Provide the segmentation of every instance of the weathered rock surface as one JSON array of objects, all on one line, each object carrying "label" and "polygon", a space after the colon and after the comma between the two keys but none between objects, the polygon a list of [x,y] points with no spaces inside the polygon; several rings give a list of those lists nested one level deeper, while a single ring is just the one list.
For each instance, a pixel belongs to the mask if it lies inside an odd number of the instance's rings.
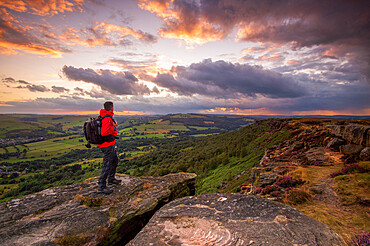
[{"label": "weathered rock surface", "polygon": [[340,146],[340,152],[343,154],[348,155],[352,155],[359,154],[364,147],[362,145],[358,145],[348,144],[350,145],[346,145]]},{"label": "weathered rock surface", "polygon": [[72,241],[80,240],[91,245],[112,245],[119,243],[123,245],[133,238],[156,211],[166,203],[177,198],[194,194],[195,174],[181,173],[168,175],[161,177],[133,177],[126,175],[117,175],[123,182],[119,185],[113,186],[114,193],[107,195],[103,195],[97,192],[97,177],[78,184],[52,188],[8,202],[0,204],[0,245],[53,245],[67,239],[67,235]]},{"label": "weathered rock surface", "polygon": [[341,137],[346,140],[352,143],[365,146],[370,147],[370,126],[367,125],[353,124],[346,125],[348,126],[338,125],[332,126],[332,133],[337,136]]},{"label": "weathered rock surface", "polygon": [[278,178],[278,175],[274,173],[268,172],[264,173],[261,173],[259,177],[259,184],[261,187],[265,187],[265,186],[273,184]]},{"label": "weathered rock surface", "polygon": [[336,159],[336,155],[334,152],[327,148],[323,147],[315,147],[310,149],[305,153],[305,155],[310,163],[314,165],[325,165],[323,166],[333,165],[334,162],[335,164]]},{"label": "weathered rock surface", "polygon": [[198,197],[187,197],[178,199],[162,207],[152,218],[144,228],[128,245],[133,246],[151,245],[156,246],[163,245],[227,245],[231,246],[244,245],[327,245],[345,245],[340,237],[326,225],[302,214],[294,208],[283,204],[258,197],[253,197],[240,194],[209,194]]},{"label": "weathered rock surface", "polygon": [[365,161],[369,161],[370,159],[370,147],[367,147],[365,148],[361,151],[360,156],[359,156],[361,160]]},{"label": "weathered rock surface", "polygon": [[337,151],[339,151],[339,147],[345,144],[345,141],[341,139],[337,138],[332,139],[329,143],[328,142],[327,148],[333,149]]}]

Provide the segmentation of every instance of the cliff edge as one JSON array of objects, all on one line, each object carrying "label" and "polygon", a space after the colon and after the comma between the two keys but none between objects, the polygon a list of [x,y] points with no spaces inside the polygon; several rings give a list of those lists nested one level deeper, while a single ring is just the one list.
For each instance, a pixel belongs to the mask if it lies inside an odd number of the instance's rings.
[{"label": "cliff edge", "polygon": [[134,237],[149,220],[156,210],[168,202],[177,198],[194,194],[195,174],[185,173],[179,173],[158,177],[133,177],[126,175],[117,175],[123,182],[113,187],[114,192],[109,195],[103,195],[97,192],[97,178],[92,178],[81,183],[62,187],[56,187],[0,204],[0,245],[72,245],[112,245],[117,244],[124,245]]},{"label": "cliff edge", "polygon": [[259,197],[253,197],[240,194],[209,194],[196,197],[187,197],[178,199],[162,207],[153,217],[146,226],[128,245],[132,246],[153,245],[208,245],[229,246],[248,245],[313,245],[331,245],[345,245],[340,237],[326,225],[303,214],[293,207]]}]

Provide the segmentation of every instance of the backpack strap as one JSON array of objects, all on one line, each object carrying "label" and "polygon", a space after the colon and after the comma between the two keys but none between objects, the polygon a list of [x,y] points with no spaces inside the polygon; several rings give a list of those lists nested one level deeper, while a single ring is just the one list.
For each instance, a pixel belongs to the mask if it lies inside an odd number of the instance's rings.
[{"label": "backpack strap", "polygon": [[101,117],[102,121],[103,119],[109,117],[113,120],[112,116],[108,115],[103,115],[105,116]]}]

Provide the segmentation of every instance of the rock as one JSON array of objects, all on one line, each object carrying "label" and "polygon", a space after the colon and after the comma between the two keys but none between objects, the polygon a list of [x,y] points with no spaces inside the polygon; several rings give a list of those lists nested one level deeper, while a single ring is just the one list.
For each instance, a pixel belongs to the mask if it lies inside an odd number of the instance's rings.
[{"label": "rock", "polygon": [[304,143],[302,142],[297,142],[293,144],[292,144],[290,148],[291,151],[296,151],[301,149],[304,148]]},{"label": "rock", "polygon": [[267,186],[272,184],[277,180],[278,176],[277,174],[269,172],[265,172],[267,173],[261,173],[259,177],[258,186],[263,187]]},{"label": "rock", "polygon": [[370,147],[367,147],[363,149],[360,154],[360,160],[366,161],[370,161]]},{"label": "rock", "polygon": [[354,144],[359,145],[370,147],[370,126],[366,125],[354,124],[350,124],[346,126],[339,125],[341,126],[335,126],[331,128],[333,134],[342,138]]},{"label": "rock", "polygon": [[154,213],[158,209],[166,203],[177,198],[194,194],[195,174],[179,173],[158,177],[133,177],[126,175],[116,175],[123,182],[119,185],[111,186],[114,191],[111,195],[103,195],[97,192],[97,178],[92,178],[81,183],[62,187],[56,187],[0,204],[0,245],[53,245],[60,243],[68,237],[72,237],[74,241],[81,240],[90,245],[104,244],[111,245],[116,243],[125,244],[135,236]]},{"label": "rock", "polygon": [[340,151],[342,154],[349,155],[354,155],[359,154],[364,147],[361,145],[357,145],[350,144],[346,145],[340,146]]},{"label": "rock", "polygon": [[332,164],[336,163],[336,153],[327,148],[323,147],[316,147],[309,149],[305,154],[305,155],[307,158],[307,159],[311,165],[318,165],[322,166],[329,165],[334,165]]},{"label": "rock", "polygon": [[328,142],[327,148],[333,149],[337,151],[339,151],[339,148],[340,146],[345,144],[345,141],[341,139],[337,138],[332,139],[329,143]]},{"label": "rock", "polygon": [[301,213],[297,209],[281,203],[275,202],[256,196],[250,196],[239,194],[208,194],[197,197],[186,197],[178,199],[164,206],[156,213],[145,227],[133,240],[129,242],[127,246],[158,245],[276,245],[319,245],[323,246],[330,245],[344,245],[342,239],[331,229],[326,225]]},{"label": "rock", "polygon": [[345,129],[345,126],[343,125],[334,125],[330,127],[332,131],[332,135],[333,134],[339,137],[342,137]]}]

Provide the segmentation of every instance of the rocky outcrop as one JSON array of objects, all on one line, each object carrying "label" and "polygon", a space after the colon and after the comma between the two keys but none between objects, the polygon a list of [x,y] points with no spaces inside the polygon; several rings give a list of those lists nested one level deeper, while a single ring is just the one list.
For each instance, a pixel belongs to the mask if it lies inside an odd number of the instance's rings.
[{"label": "rocky outcrop", "polygon": [[332,164],[336,161],[335,160],[334,156],[336,155],[334,152],[327,148],[323,147],[316,147],[309,149],[305,154],[305,155],[310,164],[315,165],[320,165],[325,166],[334,165]]},{"label": "rocky outcrop", "polygon": [[168,175],[161,177],[133,177],[126,175],[117,175],[123,182],[113,187],[114,192],[108,196],[97,193],[97,178],[88,179],[82,183],[61,187],[51,188],[38,193],[0,204],[0,245],[52,245],[61,244],[68,245],[68,242],[79,242],[90,245],[112,245],[119,243],[123,245],[134,237],[157,210],[166,203],[177,198],[194,194],[195,174],[181,173]]},{"label": "rocky outcrop", "polygon": [[370,159],[370,147],[367,147],[365,148],[361,151],[360,156],[359,156],[361,160],[365,161],[369,161]]},{"label": "rocky outcrop", "polygon": [[240,194],[208,194],[197,197],[187,197],[179,199],[167,204],[158,211],[140,233],[127,245],[131,246],[156,245],[227,245],[233,246],[245,245],[345,245],[340,237],[326,225],[302,214],[294,208],[284,204],[257,197],[248,196]]},{"label": "rocky outcrop", "polygon": [[366,125],[354,124],[350,124],[345,126],[341,125],[337,125],[331,126],[332,132],[335,135],[342,138],[347,141],[357,145],[361,145],[369,147],[370,145],[370,126]]},{"label": "rocky outcrop", "polygon": [[332,139],[327,145],[327,148],[334,149],[335,151],[339,151],[340,146],[344,145],[346,142],[344,140],[337,138]]},{"label": "rocky outcrop", "polygon": [[340,146],[340,151],[342,154],[349,155],[358,155],[364,147],[362,145],[358,145],[348,144],[350,145],[346,145]]}]

